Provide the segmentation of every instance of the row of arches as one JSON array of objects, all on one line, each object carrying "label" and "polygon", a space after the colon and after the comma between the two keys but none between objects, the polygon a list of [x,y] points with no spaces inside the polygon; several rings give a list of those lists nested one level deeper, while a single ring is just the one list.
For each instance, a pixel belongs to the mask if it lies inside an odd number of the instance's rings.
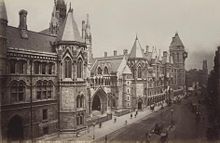
[{"label": "row of arches", "polygon": [[101,70],[103,69],[99,66],[97,69],[97,74],[100,75],[105,74],[105,75],[109,74],[109,71],[107,66],[104,67],[104,70]]}]

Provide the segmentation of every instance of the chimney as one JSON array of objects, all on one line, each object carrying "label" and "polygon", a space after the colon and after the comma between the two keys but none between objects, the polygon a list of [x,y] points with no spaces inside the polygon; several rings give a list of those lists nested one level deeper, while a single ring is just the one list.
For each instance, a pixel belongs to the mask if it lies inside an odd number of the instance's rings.
[{"label": "chimney", "polygon": [[104,52],[104,57],[107,57],[107,52]]},{"label": "chimney", "polygon": [[146,47],[145,51],[146,49],[145,53],[148,53],[149,51],[149,47],[150,46],[146,45]]},{"label": "chimney", "polygon": [[124,49],[123,52],[124,55],[127,55],[128,54],[128,50],[126,49]]},{"label": "chimney", "polygon": [[115,50],[113,52],[115,57],[116,55],[117,57],[117,51]]},{"label": "chimney", "polygon": [[27,11],[22,9],[22,10],[19,11],[20,21],[19,27],[21,36],[23,38],[28,38],[27,29]]}]

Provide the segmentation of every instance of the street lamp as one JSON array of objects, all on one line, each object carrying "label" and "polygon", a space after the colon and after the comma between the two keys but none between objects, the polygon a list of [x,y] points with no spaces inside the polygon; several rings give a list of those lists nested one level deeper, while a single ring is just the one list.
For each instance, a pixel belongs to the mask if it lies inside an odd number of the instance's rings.
[{"label": "street lamp", "polygon": [[171,127],[173,124],[173,115],[174,109],[173,108],[169,111],[171,111]]},{"label": "street lamp", "polygon": [[93,137],[92,137],[94,141],[95,137],[95,122],[93,122]]}]

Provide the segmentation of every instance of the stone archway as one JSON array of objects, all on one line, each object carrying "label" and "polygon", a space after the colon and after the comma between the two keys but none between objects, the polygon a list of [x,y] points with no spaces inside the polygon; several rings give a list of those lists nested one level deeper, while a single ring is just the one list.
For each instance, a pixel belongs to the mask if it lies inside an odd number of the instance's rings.
[{"label": "stone archway", "polygon": [[99,88],[94,94],[92,100],[92,105],[91,103],[92,108],[91,106],[92,111],[98,111],[102,113],[106,112],[107,110],[107,95],[103,89],[101,88]]},{"label": "stone archway", "polygon": [[24,137],[23,125],[23,121],[21,117],[17,115],[15,115],[15,116],[11,118],[8,124],[8,128],[7,135],[9,141],[22,141]]},{"label": "stone archway", "polygon": [[92,106],[92,110],[102,111],[101,110],[101,100],[99,96],[98,95],[97,93],[93,98]]}]

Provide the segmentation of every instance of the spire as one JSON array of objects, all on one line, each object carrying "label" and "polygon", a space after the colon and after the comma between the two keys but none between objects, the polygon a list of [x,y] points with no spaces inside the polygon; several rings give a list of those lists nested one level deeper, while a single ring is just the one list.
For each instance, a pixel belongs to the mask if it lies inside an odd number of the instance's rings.
[{"label": "spire", "polygon": [[6,8],[4,0],[0,0],[0,19],[2,19],[8,21]]},{"label": "spire", "polygon": [[129,53],[129,58],[144,58],[145,57],[142,49],[140,43],[138,39],[138,36],[136,35],[135,41],[131,50],[130,55]]},{"label": "spire", "polygon": [[67,14],[67,16],[65,20],[63,25],[62,26],[59,34],[58,35],[59,40],[66,41],[72,41],[81,42],[83,41],[80,35],[77,24],[76,24],[73,14],[73,9],[71,9]]},{"label": "spire", "polygon": [[183,47],[184,49],[184,46],[177,32],[176,32],[174,37],[172,39],[170,46],[170,48]]}]

